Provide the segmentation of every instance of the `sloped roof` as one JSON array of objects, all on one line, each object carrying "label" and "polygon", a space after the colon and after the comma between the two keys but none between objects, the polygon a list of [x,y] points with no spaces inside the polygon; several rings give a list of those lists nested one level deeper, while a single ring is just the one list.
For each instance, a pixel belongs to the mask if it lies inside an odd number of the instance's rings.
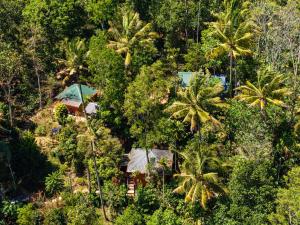
[{"label": "sloped roof", "polygon": [[[183,87],[188,87],[190,84],[190,80],[191,82],[192,77],[195,72],[178,72],[178,76],[180,77],[182,81]],[[223,74],[214,74],[216,75],[212,75],[212,77],[220,79],[221,82],[224,87],[225,91],[227,87],[226,80],[226,76]]]},{"label": "sloped roof", "polygon": [[95,94],[96,94],[96,90],[86,85],[73,84],[65,89],[65,90],[55,97],[57,99],[63,100],[61,99],[69,100],[77,102],[82,103],[80,96],[80,88],[78,87],[81,87],[83,98],[89,97]]},{"label": "sloped roof", "polygon": [[193,72],[178,72],[178,76],[182,79],[182,83],[184,87],[188,87],[190,82],[192,78]]},{"label": "sloped roof", "polygon": [[[136,149],[132,149],[130,153],[129,154],[129,162],[127,166],[127,172],[133,172],[138,171],[141,173],[146,173],[147,171],[147,164],[146,149],[137,148]],[[148,154],[150,161],[154,160],[154,167],[158,167],[158,161],[163,157],[167,159],[168,163],[168,164],[171,168],[173,161],[173,152],[172,154],[169,150],[151,149],[148,152]]]}]

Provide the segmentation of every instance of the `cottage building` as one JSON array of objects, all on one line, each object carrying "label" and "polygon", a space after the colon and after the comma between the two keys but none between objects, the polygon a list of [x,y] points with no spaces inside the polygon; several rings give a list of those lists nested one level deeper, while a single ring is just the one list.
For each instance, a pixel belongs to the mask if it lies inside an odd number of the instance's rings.
[{"label": "cottage building", "polygon": [[[65,89],[65,90],[54,98],[58,100],[62,103],[66,105],[70,114],[78,116],[83,116],[83,112],[81,94],[82,92],[83,99],[84,101],[88,99],[92,99],[96,94],[97,93],[96,89],[93,88],[86,85],[74,84]],[[92,114],[97,112],[98,108],[99,108],[97,103],[93,102],[89,102],[86,106],[86,110],[87,114]]]},{"label": "cottage building", "polygon": [[[135,189],[137,184],[140,184],[145,185],[146,183],[146,178],[148,171],[149,168],[148,161],[146,153],[146,150],[141,148],[133,148],[128,155],[128,159],[126,172],[127,176],[128,194],[129,195],[134,195],[135,193]],[[148,152],[149,161],[151,166],[152,170],[156,170],[160,168],[161,168],[160,161],[163,157],[165,159],[169,168],[172,169],[173,161],[173,154],[171,151],[167,150],[153,149],[149,149]]]}]

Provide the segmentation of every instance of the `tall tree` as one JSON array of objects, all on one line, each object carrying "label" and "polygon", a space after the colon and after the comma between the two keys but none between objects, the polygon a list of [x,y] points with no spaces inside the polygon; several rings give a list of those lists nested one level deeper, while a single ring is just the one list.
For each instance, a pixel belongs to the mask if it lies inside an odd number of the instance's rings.
[{"label": "tall tree", "polygon": [[127,68],[130,65],[132,61],[133,48],[137,45],[153,45],[154,40],[158,38],[158,34],[152,31],[152,23],[144,23],[140,18],[139,14],[130,10],[126,9],[122,11],[122,17],[121,21],[109,21],[110,28],[108,31],[111,39],[109,42],[108,47],[115,49],[117,53],[121,54],[126,58],[124,63]]},{"label": "tall tree", "polygon": [[185,200],[187,202],[199,202],[203,208],[206,208],[208,199],[209,200],[221,194],[225,194],[226,190],[221,183],[217,172],[211,172],[210,169],[219,165],[219,162],[215,155],[212,149],[206,146],[202,146],[198,146],[194,151],[189,151],[181,154],[184,160],[183,164],[180,167],[181,173],[174,175],[180,178],[180,182],[178,187],[173,192],[180,193],[186,193]]},{"label": "tall tree", "polygon": [[61,66],[61,68],[57,74],[57,79],[62,79],[63,85],[65,85],[69,83],[73,80],[77,80],[83,71],[87,71],[87,69],[85,65],[85,61],[88,53],[88,50],[84,39],[76,38],[75,38],[71,40],[70,41],[66,39],[62,42],[62,48],[64,52],[66,58],[57,60]]},{"label": "tall tree", "polygon": [[256,50],[256,56],[259,60],[263,61],[277,70],[287,75],[288,78],[287,83],[289,83],[292,93],[289,98],[289,109],[292,114],[291,119],[293,123],[294,118],[297,113],[297,105],[299,93],[300,82],[299,78],[300,66],[300,31],[299,33],[300,25],[300,18],[299,3],[296,1],[288,1],[287,4],[282,7],[273,2],[264,1],[266,2],[257,2],[253,11],[252,12],[252,16],[260,31],[256,37],[256,41],[257,45]]},{"label": "tall tree", "polygon": [[158,61],[150,66],[145,66],[141,68],[141,72],[136,77],[134,81],[128,86],[124,104],[125,116],[127,117],[129,125],[131,126],[130,131],[133,137],[137,139],[138,144],[143,147],[148,151],[148,149],[153,147],[154,143],[150,140],[149,135],[154,128],[159,119],[163,116],[162,113],[163,106],[167,101],[169,97],[170,89],[174,83],[171,78],[165,73],[162,62]]},{"label": "tall tree", "polygon": [[277,203],[276,209],[276,213],[272,213],[269,217],[271,224],[277,225],[292,224],[296,224],[294,225],[300,224],[300,178],[299,180],[300,174],[300,167],[293,167],[288,173],[285,177],[286,187],[284,188],[280,188],[277,194],[276,204]]},{"label": "tall tree", "polygon": [[257,82],[256,86],[247,80],[246,85],[236,88],[237,91],[242,91],[235,98],[241,101],[245,102],[251,106],[258,106],[262,112],[265,112],[265,107],[266,109],[267,104],[270,104],[282,107],[287,107],[286,103],[284,102],[284,98],[290,94],[289,88],[284,86],[286,79],[282,74],[277,74],[269,70],[260,70],[258,73]]},{"label": "tall tree", "polygon": [[43,61],[39,48],[41,48],[45,42],[45,40],[41,28],[33,24],[31,24],[29,29],[28,31],[29,35],[27,39],[23,41],[25,45],[25,50],[29,56],[31,60],[33,70],[35,75],[37,79],[38,90],[39,96],[39,108],[42,109],[42,75],[44,71],[44,66]]},{"label": "tall tree", "polygon": [[210,79],[209,75],[198,74],[193,77],[189,87],[185,89],[180,89],[177,95],[177,100],[169,106],[166,110],[166,112],[170,113],[172,117],[177,118],[184,118],[183,122],[189,122],[191,131],[198,131],[202,123],[210,122],[216,125],[220,123],[210,112],[212,107],[221,109],[227,107],[227,104],[223,102],[219,96],[224,89],[220,81],[216,80]]},{"label": "tall tree", "polygon": [[0,42],[0,86],[4,94],[5,99],[8,105],[9,117],[10,126],[13,127],[13,106],[14,102],[13,97],[13,87],[17,84],[16,80],[17,81],[20,75],[21,69],[22,71],[22,65],[20,57],[18,52],[12,48],[10,44],[4,43],[1,39]]},{"label": "tall tree", "polygon": [[[51,55],[49,49],[47,35],[45,31],[47,29],[41,25],[41,15],[39,10],[45,5],[40,1],[38,5],[33,6],[29,4],[26,5],[22,12],[23,19],[22,28],[22,38],[24,47],[24,51],[29,59],[30,68],[33,72],[36,78],[38,89],[39,100],[39,104],[40,110],[42,107],[42,100],[43,92],[42,94],[43,85],[43,81],[46,80],[46,70],[51,67],[47,63],[51,61]],[[49,48],[53,49],[53,45]]]},{"label": "tall tree", "polygon": [[[253,24],[246,20],[246,16],[248,11],[246,7],[246,2],[242,5],[240,0],[224,0],[225,11],[217,15],[217,22],[211,22],[210,25],[214,31],[215,38],[219,40],[218,46],[212,49],[208,56],[214,58],[227,53],[230,60],[229,72],[230,91],[232,91],[232,73],[234,61],[237,57],[250,55],[253,53],[250,49],[251,42],[254,35]],[[235,87],[237,81],[235,77]],[[243,18],[243,20],[240,19]]]}]

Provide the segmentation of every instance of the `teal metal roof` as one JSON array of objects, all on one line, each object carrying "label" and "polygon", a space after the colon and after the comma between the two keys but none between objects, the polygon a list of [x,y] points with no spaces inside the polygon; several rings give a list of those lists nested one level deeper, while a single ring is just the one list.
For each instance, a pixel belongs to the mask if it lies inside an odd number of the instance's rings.
[{"label": "teal metal roof", "polygon": [[193,72],[178,72],[178,76],[182,79],[183,86],[185,87],[189,86],[190,81],[192,78]]},{"label": "teal metal roof", "polygon": [[65,100],[69,100],[81,103],[80,90],[79,86],[80,87],[81,87],[82,94],[84,99],[93,95],[96,94],[96,90],[90,87],[85,85],[73,84],[65,89],[65,90],[55,97],[56,99]]}]

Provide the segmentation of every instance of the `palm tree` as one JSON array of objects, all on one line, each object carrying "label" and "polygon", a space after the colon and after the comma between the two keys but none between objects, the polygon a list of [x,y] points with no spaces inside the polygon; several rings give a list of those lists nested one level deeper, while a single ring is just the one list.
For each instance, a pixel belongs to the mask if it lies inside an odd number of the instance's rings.
[{"label": "palm tree", "polygon": [[191,124],[190,128],[192,132],[199,130],[201,124],[208,122],[212,122],[214,125],[218,125],[219,121],[208,112],[213,108],[211,107],[222,108],[220,109],[227,107],[227,104],[223,102],[219,96],[222,91],[223,91],[223,87],[220,81],[216,83],[211,80],[208,75],[195,75],[192,79],[189,87],[185,89],[180,89],[177,95],[177,100],[164,111],[171,113],[171,116],[175,118],[184,118],[182,122],[187,122]]},{"label": "palm tree", "polygon": [[[104,218],[107,221],[109,221],[107,217],[105,208],[104,203],[102,190],[101,186],[100,177],[98,172],[98,168],[96,162],[96,148],[95,144],[97,137],[96,133],[89,122],[85,109],[85,104],[81,88],[81,87],[80,83],[78,86],[79,92],[83,107],[83,111],[86,121],[86,128],[87,128],[84,134],[80,135],[80,136],[84,138],[86,142],[90,144],[90,151],[88,151],[86,157],[92,159],[93,165],[95,171],[98,189],[100,200],[101,205]],[[90,177],[90,172],[88,168],[88,180]],[[89,187],[90,189],[90,185],[89,183]]]},{"label": "palm tree", "polygon": [[[215,58],[219,56],[224,54],[228,54],[230,61],[230,72],[229,76],[230,88],[232,91],[232,73],[234,61],[237,57],[250,55],[253,53],[250,49],[251,42],[254,36],[254,24],[248,21],[240,20],[246,15],[248,11],[246,7],[245,8],[246,2],[242,6],[241,1],[237,0],[224,0],[225,12],[221,13],[217,15],[218,21],[210,23],[211,26],[214,31],[214,37],[220,42],[217,46],[211,50],[211,52],[207,54],[208,57]],[[236,77],[235,79],[235,87],[236,85]]]},{"label": "palm tree", "polygon": [[241,92],[235,98],[241,101],[245,102],[250,106],[257,106],[260,108],[261,112],[265,112],[265,109],[268,104],[270,104],[282,107],[288,107],[284,102],[284,97],[290,95],[291,93],[288,88],[284,86],[286,79],[282,74],[277,74],[269,70],[259,70],[257,80],[257,85],[255,85],[248,80],[245,85],[236,88],[236,90]]},{"label": "palm tree", "polygon": [[184,161],[180,168],[181,169],[181,173],[173,175],[180,178],[180,184],[173,192],[181,194],[185,192],[185,202],[195,202],[199,201],[202,207],[206,208],[207,201],[222,194],[226,194],[226,190],[220,182],[220,179],[217,172],[209,172],[210,168],[213,167],[219,166],[220,164],[212,149],[205,147],[201,146],[195,151],[189,151],[181,154],[184,160]]},{"label": "palm tree", "polygon": [[66,38],[63,42],[62,45],[65,55],[65,59],[59,59],[58,61],[62,68],[57,74],[57,78],[59,79],[63,79],[63,84],[65,85],[71,78],[73,79],[77,77],[82,71],[86,70],[84,63],[85,60],[88,55],[88,52],[86,44],[84,39],[82,39],[76,38],[70,41],[69,42]]},{"label": "palm tree", "polygon": [[127,67],[131,64],[131,60],[133,48],[139,44],[144,45],[152,45],[154,40],[159,37],[157,33],[152,31],[152,24],[150,23],[145,24],[142,20],[140,20],[139,14],[130,10],[125,10],[127,11],[123,11],[122,21],[109,21],[110,27],[108,31],[110,39],[108,47],[114,49],[117,53],[122,54],[125,58],[125,66]]}]

